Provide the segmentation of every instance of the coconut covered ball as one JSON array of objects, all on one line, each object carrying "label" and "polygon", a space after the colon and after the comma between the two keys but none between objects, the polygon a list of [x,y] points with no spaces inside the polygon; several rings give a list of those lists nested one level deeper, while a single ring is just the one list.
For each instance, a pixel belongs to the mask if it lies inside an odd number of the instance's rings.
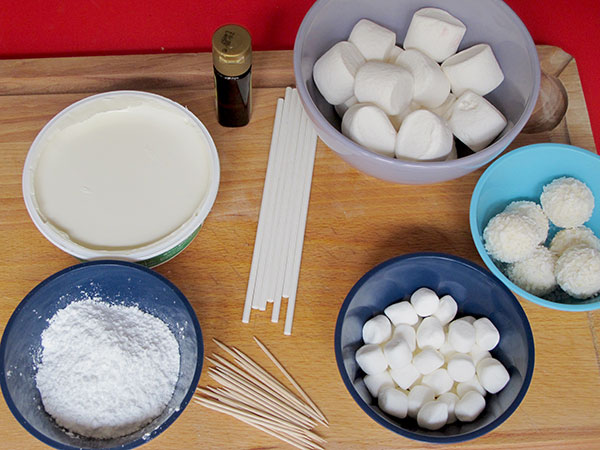
[{"label": "coconut covered ball", "polygon": [[511,264],[507,267],[507,274],[510,280],[526,291],[537,296],[543,296],[549,293],[556,288],[557,284],[555,273],[555,269],[557,257],[547,248],[543,246],[538,246],[530,257],[522,261]]},{"label": "coconut covered ball", "polygon": [[580,299],[586,299],[594,296],[600,293],[600,250],[584,246],[576,246],[568,249],[558,258],[556,265],[556,276],[559,286],[566,292],[573,297]]},{"label": "coconut covered ball", "polygon": [[539,237],[539,243],[544,243],[546,240],[548,235],[549,225],[548,219],[542,209],[541,206],[534,202],[530,201],[514,201],[508,205],[505,209],[506,212],[514,212],[528,217],[535,221]]},{"label": "coconut covered ball", "polygon": [[590,189],[583,182],[571,177],[561,177],[554,180],[550,183],[544,186],[540,199],[543,210],[550,221],[559,227],[566,228],[576,227],[582,225],[591,217],[594,206],[594,197]]},{"label": "coconut covered ball", "polygon": [[539,243],[539,231],[534,220],[526,216],[512,212],[503,212],[493,217],[488,223],[484,230],[483,235],[486,250],[492,258],[502,262],[512,263],[526,259],[531,255]]},{"label": "coconut covered ball", "polygon": [[583,226],[561,230],[555,235],[550,244],[550,250],[556,254],[559,257],[569,248],[576,246],[584,246],[594,248],[600,251],[600,240],[589,227]]}]

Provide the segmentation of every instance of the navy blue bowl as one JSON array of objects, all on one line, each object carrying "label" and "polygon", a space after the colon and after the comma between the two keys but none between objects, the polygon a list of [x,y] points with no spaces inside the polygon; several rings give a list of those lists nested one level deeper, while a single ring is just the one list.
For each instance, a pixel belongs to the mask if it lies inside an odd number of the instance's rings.
[{"label": "navy blue bowl", "polygon": [[[528,320],[517,299],[506,286],[486,270],[462,258],[440,253],[416,253],[393,258],[373,268],[356,283],[345,299],[338,316],[335,333],[335,352],[339,371],[347,389],[358,404],[371,418],[389,430],[411,439],[432,443],[454,443],[470,440],[486,434],[504,422],[516,409],[524,397],[529,386],[534,368],[534,340]],[[354,357],[356,350],[362,346],[362,326],[369,318],[381,313],[388,305],[408,298],[419,287],[427,287],[435,291],[439,296],[450,294],[458,302],[458,316],[472,315],[476,317],[487,316],[500,331],[501,339],[497,347],[490,353],[509,370],[510,380],[506,387],[496,395],[486,395],[486,408],[476,420],[470,423],[455,422],[436,431],[422,430],[412,418],[400,419],[389,416],[378,408],[376,399],[372,399],[362,380],[364,374],[357,364]]]},{"label": "navy blue bowl", "polygon": [[[73,266],[56,273],[42,282],[27,295],[16,308],[6,326],[0,345],[0,386],[9,409],[21,425],[34,436],[46,444],[61,450],[112,448],[129,449],[142,445],[162,432],[172,424],[190,401],[200,377],[204,352],[201,330],[195,313],[189,302],[176,286],[159,274],[137,264],[118,261],[94,261]],[[71,303],[82,299],[82,291],[110,303],[137,307],[143,311],[156,316],[167,324],[179,343],[180,355],[180,372],[173,396],[164,412],[149,424],[137,432],[116,439],[100,440],[76,436],[59,427],[45,411],[35,383],[36,367],[41,351],[41,333],[48,325],[47,321],[59,310]]]}]

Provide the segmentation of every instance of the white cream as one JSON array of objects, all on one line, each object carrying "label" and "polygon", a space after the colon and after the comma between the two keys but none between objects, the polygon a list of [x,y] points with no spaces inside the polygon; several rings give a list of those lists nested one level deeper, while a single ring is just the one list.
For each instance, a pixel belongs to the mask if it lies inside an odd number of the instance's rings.
[{"label": "white cream", "polygon": [[153,243],[169,235],[193,218],[205,200],[213,175],[209,144],[201,129],[184,111],[166,101],[132,94],[107,97],[80,104],[58,118],[40,139],[37,161],[34,165],[33,190],[36,207],[44,220],[72,241],[91,249],[111,250],[136,248]]}]

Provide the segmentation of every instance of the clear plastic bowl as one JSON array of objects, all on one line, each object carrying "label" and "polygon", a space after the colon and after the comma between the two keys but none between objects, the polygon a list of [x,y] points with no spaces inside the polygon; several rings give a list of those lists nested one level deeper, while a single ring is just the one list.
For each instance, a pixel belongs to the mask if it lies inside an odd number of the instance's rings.
[{"label": "clear plastic bowl", "polygon": [[[366,2],[343,0],[318,0],[306,14],[297,33],[294,49],[294,73],[300,99],[318,134],[325,144],[352,166],[372,176],[392,182],[406,184],[425,184],[441,182],[463,176],[490,162],[508,146],[520,132],[529,118],[537,100],[540,82],[540,67],[535,45],[527,29],[519,18],[502,0],[375,0]],[[498,138],[486,148],[476,153],[447,162],[410,162],[382,156],[372,152],[348,139],[340,131],[341,121],[334,110],[319,93],[312,78],[313,65],[318,58],[337,42],[347,39],[353,26],[362,18],[367,18],[395,31],[399,44],[403,40],[414,12],[424,7],[437,7],[447,11],[465,23],[467,30],[459,48],[463,49],[478,43],[489,43],[506,77],[503,83],[486,97],[507,117],[508,125]]]}]

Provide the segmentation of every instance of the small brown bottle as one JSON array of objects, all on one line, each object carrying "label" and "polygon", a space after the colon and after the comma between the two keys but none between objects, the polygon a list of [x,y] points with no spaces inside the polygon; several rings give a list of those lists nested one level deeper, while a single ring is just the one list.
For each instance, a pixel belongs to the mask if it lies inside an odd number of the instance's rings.
[{"label": "small brown bottle", "polygon": [[248,124],[251,115],[252,103],[252,82],[251,78],[252,58],[251,37],[246,29],[238,25],[229,24],[221,27],[214,32],[212,39],[212,53],[213,61],[217,117],[220,124],[227,127],[239,127]]}]

